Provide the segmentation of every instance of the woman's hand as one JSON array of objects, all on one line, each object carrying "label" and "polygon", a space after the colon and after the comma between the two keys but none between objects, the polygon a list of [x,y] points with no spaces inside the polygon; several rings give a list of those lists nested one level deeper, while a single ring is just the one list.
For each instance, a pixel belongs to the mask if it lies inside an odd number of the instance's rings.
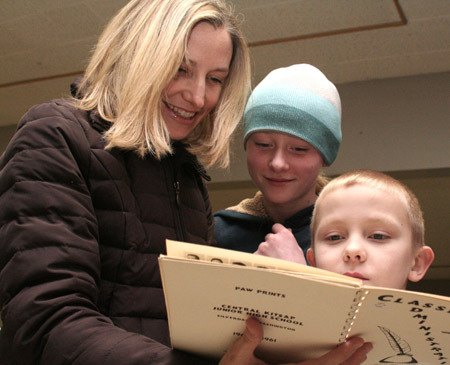
[{"label": "woman's hand", "polygon": [[277,258],[295,262],[302,264],[306,264],[306,260],[304,254],[291,230],[278,223],[275,223],[272,228],[272,233],[267,234],[265,237],[265,241],[260,244],[255,254]]},{"label": "woman's hand", "polygon": [[266,363],[258,359],[254,355],[254,351],[263,339],[263,329],[259,321],[253,318],[248,318],[246,321],[246,327],[242,336],[233,343],[222,358],[219,365],[266,365]]},{"label": "woman's hand", "polygon": [[[254,351],[261,341],[263,337],[263,329],[261,324],[254,318],[249,318],[246,322],[246,327],[242,336],[233,343],[221,360],[219,365],[268,365],[254,356]],[[319,358],[314,360],[309,360],[293,364],[284,364],[287,365],[358,365],[363,363],[367,359],[367,354],[372,348],[371,343],[365,343],[363,339],[356,337],[348,340]]]}]

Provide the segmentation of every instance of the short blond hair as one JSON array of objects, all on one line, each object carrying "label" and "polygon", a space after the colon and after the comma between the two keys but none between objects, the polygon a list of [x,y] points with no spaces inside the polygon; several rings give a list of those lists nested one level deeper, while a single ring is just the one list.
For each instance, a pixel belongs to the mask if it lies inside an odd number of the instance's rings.
[{"label": "short blond hair", "polygon": [[188,40],[194,26],[201,22],[208,22],[218,28],[223,27],[228,31],[232,40],[233,52],[229,74],[224,84],[218,104],[206,119],[184,140],[190,152],[198,156],[207,168],[214,165],[225,167],[229,164],[229,153],[231,136],[242,117],[243,112],[250,89],[250,60],[248,46],[240,30],[237,18],[230,7],[220,0],[132,0],[113,17],[100,37],[79,87],[76,106],[84,110],[96,110],[103,119],[112,122],[112,126],[105,134],[108,148],[116,147],[135,151],[142,156],[150,152],[159,159],[172,151],[168,132],[161,114],[161,97],[164,89],[176,73],[185,56]]},{"label": "short blond hair", "polygon": [[422,247],[425,243],[425,231],[423,213],[418,200],[414,193],[404,184],[390,176],[380,172],[371,170],[357,170],[345,173],[331,180],[322,190],[315,204],[315,208],[313,212],[311,223],[311,229],[312,241],[314,240],[314,236],[317,229],[316,207],[318,207],[323,198],[328,194],[336,190],[357,185],[362,185],[392,194],[399,198],[404,203],[409,220],[412,233],[413,244],[417,247]]}]

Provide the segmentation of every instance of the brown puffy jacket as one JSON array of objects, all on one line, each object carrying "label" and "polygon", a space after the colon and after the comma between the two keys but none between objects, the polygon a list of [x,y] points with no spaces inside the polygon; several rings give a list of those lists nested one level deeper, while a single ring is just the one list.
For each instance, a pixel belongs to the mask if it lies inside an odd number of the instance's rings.
[{"label": "brown puffy jacket", "polygon": [[170,350],[165,306],[157,260],[159,254],[164,252],[166,238],[203,243],[212,241],[212,221],[210,204],[202,177],[202,169],[195,158],[178,145],[173,154],[158,161],[150,156],[143,159],[131,151],[105,150],[102,135],[109,125],[94,113],[75,109],[66,100],[55,100],[32,108],[23,118],[0,162],[0,302],[3,327],[0,331],[0,364],[78,364],[83,365],[132,364],[198,364],[207,362],[181,352]]}]

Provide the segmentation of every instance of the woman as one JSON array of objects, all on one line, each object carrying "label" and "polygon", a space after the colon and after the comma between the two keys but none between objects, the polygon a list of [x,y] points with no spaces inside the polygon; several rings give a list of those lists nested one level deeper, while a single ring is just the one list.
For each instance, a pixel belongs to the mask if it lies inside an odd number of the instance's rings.
[{"label": "woman", "polygon": [[253,198],[245,199],[236,206],[215,213],[216,231],[216,240],[218,245],[225,248],[261,254],[305,263],[304,254],[310,245],[310,233],[309,226],[316,196],[327,181],[322,174],[322,168],[333,163],[337,155],[341,140],[341,108],[340,99],[337,89],[320,70],[309,64],[298,64],[273,70],[255,88],[246,107],[244,118],[244,143],[246,150],[248,170],[253,182],[259,190]]},{"label": "woman", "polygon": [[227,166],[230,135],[241,118],[249,89],[250,72],[248,50],[233,14],[222,2],[211,0],[132,0],[111,21],[102,34],[82,80],[74,87],[75,100],[56,100],[33,107],[23,118],[0,163],[1,168],[0,295],[3,327],[0,332],[0,364],[200,364],[201,360],[183,353],[170,350],[166,314],[157,261],[158,255],[164,252],[166,238],[209,244],[212,240],[212,216],[204,179],[207,175],[195,156],[200,156],[205,166]]},{"label": "woman", "polygon": [[[131,0],[111,21],[103,33],[81,81],[73,86],[74,100],[56,100],[32,107],[19,123],[17,131],[1,159],[0,192],[1,211],[0,248],[0,302],[3,326],[0,332],[0,364],[114,364],[199,364],[212,362],[170,348],[166,311],[156,257],[164,251],[166,238],[209,244],[212,240],[212,218],[210,205],[203,179],[208,177],[196,156],[200,156],[204,166],[227,166],[228,160],[229,138],[241,116],[249,90],[249,61],[248,50],[233,15],[222,2],[213,0]],[[236,356],[243,358],[242,364],[252,363],[252,349],[238,341],[222,361],[224,365],[233,364]]]}]

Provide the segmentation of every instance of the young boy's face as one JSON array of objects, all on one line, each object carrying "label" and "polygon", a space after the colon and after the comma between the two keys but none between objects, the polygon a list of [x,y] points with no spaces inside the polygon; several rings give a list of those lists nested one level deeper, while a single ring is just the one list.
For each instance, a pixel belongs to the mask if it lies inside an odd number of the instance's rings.
[{"label": "young boy's face", "polygon": [[392,194],[362,185],[355,185],[350,187],[340,188],[327,194],[316,208],[316,230],[314,234],[314,249],[308,252],[308,260],[314,266],[342,274],[363,279],[368,285],[405,289],[408,279],[415,280],[413,269],[416,263],[416,253],[421,250],[414,247],[412,241],[412,232],[405,205],[399,198]]},{"label": "young boy's face", "polygon": [[316,199],[316,180],[324,164],[320,153],[309,143],[297,137],[283,133],[282,132],[256,132],[251,134],[246,143],[246,151],[248,171],[254,183],[263,194],[265,201],[273,205],[282,206],[293,214],[299,210],[311,205]]}]

